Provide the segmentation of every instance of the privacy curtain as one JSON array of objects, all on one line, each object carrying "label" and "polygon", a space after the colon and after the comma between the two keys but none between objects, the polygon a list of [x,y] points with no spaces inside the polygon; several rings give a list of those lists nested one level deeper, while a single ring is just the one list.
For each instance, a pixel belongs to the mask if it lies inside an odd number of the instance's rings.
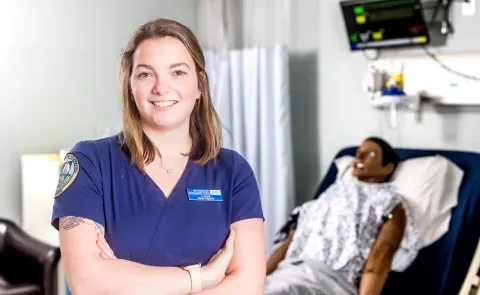
[{"label": "privacy curtain", "polygon": [[283,224],[294,203],[294,173],[293,169],[290,106],[288,78],[288,49],[287,45],[288,31],[288,1],[282,0],[198,0],[198,35],[204,49],[213,101],[225,127],[224,132],[224,146],[235,150],[245,157],[252,167],[258,181],[264,213],[267,244],[267,252],[271,251],[275,234]]}]

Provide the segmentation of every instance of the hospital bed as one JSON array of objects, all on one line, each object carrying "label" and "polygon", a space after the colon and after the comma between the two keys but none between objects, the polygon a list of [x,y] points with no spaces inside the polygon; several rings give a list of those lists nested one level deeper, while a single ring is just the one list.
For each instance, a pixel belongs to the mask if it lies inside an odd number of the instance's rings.
[{"label": "hospital bed", "polygon": [[[439,294],[443,295],[458,294],[461,288],[473,258],[480,234],[480,154],[468,152],[437,150],[397,149],[401,160],[437,155],[441,155],[453,162],[465,172],[460,187],[457,206],[453,209],[448,232],[437,241],[431,245],[422,249],[413,264],[404,272],[400,273],[392,272],[387,281],[383,294],[395,295],[400,294],[426,294],[430,295]],[[316,199],[335,181],[337,174],[336,165],[332,162],[326,176],[320,184],[315,195]],[[357,147],[350,147],[342,150],[336,155],[335,159],[345,156],[355,154]]]}]

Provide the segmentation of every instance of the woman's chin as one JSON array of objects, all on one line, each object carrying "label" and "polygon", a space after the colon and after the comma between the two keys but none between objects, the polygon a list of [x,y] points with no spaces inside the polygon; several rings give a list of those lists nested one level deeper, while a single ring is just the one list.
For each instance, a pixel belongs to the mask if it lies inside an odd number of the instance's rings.
[{"label": "woman's chin", "polygon": [[142,121],[148,124],[149,128],[156,129],[164,129],[162,130],[175,128],[182,125],[184,123],[188,124],[189,122],[188,118],[184,119],[177,116],[171,116],[164,114],[153,114],[153,115],[142,117]]},{"label": "woman's chin", "polygon": [[153,118],[152,127],[156,129],[169,129],[174,128],[182,124],[181,120],[176,120],[172,118],[168,118],[162,117],[164,118]]},{"label": "woman's chin", "polygon": [[156,129],[169,129],[175,126],[176,124],[172,123],[174,122],[164,121],[155,121],[152,125],[153,128]]}]

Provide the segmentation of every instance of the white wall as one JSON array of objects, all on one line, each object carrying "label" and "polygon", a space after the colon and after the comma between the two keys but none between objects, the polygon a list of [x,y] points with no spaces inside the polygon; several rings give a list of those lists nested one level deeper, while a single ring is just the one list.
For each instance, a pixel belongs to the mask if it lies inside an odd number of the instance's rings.
[{"label": "white wall", "polygon": [[[293,5],[305,13],[293,13],[292,32],[293,54],[291,74],[293,119],[296,164],[297,202],[309,199],[328,168],[334,156],[342,147],[359,144],[361,140],[370,135],[382,136],[396,146],[469,150],[480,151],[480,108],[449,109],[440,111],[430,108],[424,112],[420,122],[416,121],[414,113],[400,113],[401,128],[397,131],[387,129],[384,115],[373,109],[367,104],[365,95],[362,91],[360,82],[365,72],[368,61],[359,53],[350,52],[339,4],[339,0],[300,0]],[[456,32],[439,51],[446,53],[464,53],[475,52],[480,54],[480,39],[475,37],[480,35],[480,11],[474,16],[461,16],[461,4],[453,3],[453,22]],[[421,51],[400,50],[389,54],[399,56],[416,54],[423,55]],[[303,62],[298,56],[299,47],[305,53]],[[316,69],[307,61],[317,60]],[[480,0],[473,0],[477,2],[477,10],[480,5]],[[316,58],[312,49],[313,45],[317,53]],[[476,73],[470,73],[480,76],[480,70]],[[313,76],[316,83],[311,82]]]},{"label": "white wall", "polygon": [[318,69],[319,28],[318,24],[319,0],[292,0],[290,17],[291,24],[289,45],[291,50],[289,75],[291,102],[292,131],[295,177],[295,187],[297,204],[312,197],[313,191],[320,178],[320,154],[321,146],[318,141],[320,134],[318,122],[318,109],[320,100],[318,89],[319,74]]},{"label": "white wall", "polygon": [[129,36],[136,27],[148,20],[160,17],[172,18],[192,28],[196,23],[195,0],[93,0],[73,1],[51,0],[1,0],[0,5],[0,216],[20,221],[20,154],[25,153],[36,153],[55,152],[62,148],[71,146],[77,141],[96,137],[99,129],[119,126],[120,116],[117,92],[117,63],[118,57]]},{"label": "white wall", "polygon": [[[480,113],[478,109],[468,108],[461,111],[451,109],[441,112],[431,109],[425,112],[421,122],[416,122],[414,113],[406,113],[400,118],[402,125],[398,132],[389,130],[383,125],[385,121],[380,114],[365,103],[365,98],[360,88],[360,81],[365,71],[367,62],[361,53],[351,53],[348,48],[344,27],[340,13],[339,5],[337,0],[324,0],[320,6],[319,13],[320,40],[324,40],[319,47],[320,59],[319,63],[320,73],[320,100],[319,113],[320,135],[319,140],[322,146],[321,155],[321,167],[324,172],[334,155],[342,146],[359,143],[365,137],[371,134],[377,134],[383,136],[392,143],[398,146],[472,150],[480,151],[480,139],[477,135],[480,130]],[[453,3],[453,21],[456,31],[445,47],[441,48],[441,52],[476,52],[480,53],[480,40],[472,37],[480,35],[480,13],[469,17],[461,15],[461,4]],[[396,55],[411,54],[404,51],[399,51]],[[471,74],[480,75],[480,71]],[[342,131],[337,127],[342,127]]]}]

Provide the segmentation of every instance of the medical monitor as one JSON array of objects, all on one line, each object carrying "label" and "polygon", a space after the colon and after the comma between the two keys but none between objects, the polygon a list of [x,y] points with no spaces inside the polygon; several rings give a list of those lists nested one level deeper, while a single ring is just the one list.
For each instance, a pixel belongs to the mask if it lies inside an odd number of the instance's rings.
[{"label": "medical monitor", "polygon": [[348,38],[348,42],[352,51],[359,50],[428,45],[430,41],[429,35],[423,12],[423,8],[420,0],[348,0],[340,2]]}]

